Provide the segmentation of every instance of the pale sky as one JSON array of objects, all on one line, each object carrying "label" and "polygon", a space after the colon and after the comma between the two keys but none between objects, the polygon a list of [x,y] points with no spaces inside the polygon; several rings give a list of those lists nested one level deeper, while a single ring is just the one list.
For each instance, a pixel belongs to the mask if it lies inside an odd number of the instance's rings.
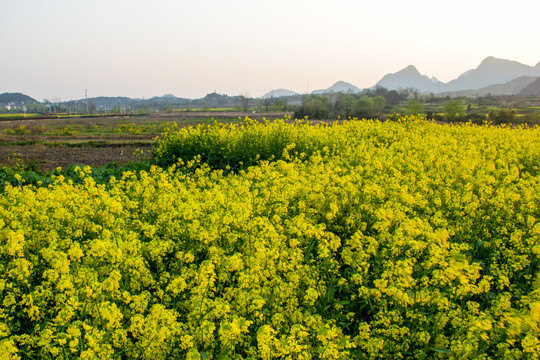
[{"label": "pale sky", "polygon": [[171,93],[179,97],[199,98],[211,92],[258,97],[273,89],[284,88],[300,93],[328,87],[341,79],[362,88],[371,87],[387,73],[394,73],[411,64],[416,66],[420,72],[446,82],[477,66],[488,56],[518,61],[533,66],[540,62],[540,0],[489,1],[459,0],[448,1],[418,0],[400,1],[318,0],[210,0],[188,1],[156,0],[0,0],[0,92],[22,92],[39,100],[55,98],[66,100],[83,98],[87,88],[89,97],[102,96],[152,97]]}]

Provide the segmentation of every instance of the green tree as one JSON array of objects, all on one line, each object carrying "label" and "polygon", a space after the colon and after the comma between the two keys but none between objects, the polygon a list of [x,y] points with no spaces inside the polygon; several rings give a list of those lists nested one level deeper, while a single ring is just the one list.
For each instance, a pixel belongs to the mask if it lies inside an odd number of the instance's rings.
[{"label": "green tree", "polygon": [[374,110],[377,116],[381,118],[384,113],[384,112],[386,104],[386,100],[382,95],[381,97],[380,95],[373,98],[373,104]]},{"label": "green tree", "polygon": [[420,101],[415,99],[411,99],[407,104],[405,111],[407,115],[412,115],[416,116],[423,112],[423,103]]},{"label": "green tree", "polygon": [[373,99],[369,97],[366,94],[359,99],[353,103],[352,109],[353,115],[359,118],[369,118],[373,116],[374,104]]},{"label": "green tree", "polygon": [[286,100],[281,98],[280,98],[278,99],[277,99],[274,105],[275,112],[276,111],[285,111],[287,104]]},{"label": "green tree", "polygon": [[329,114],[328,107],[330,100],[330,98],[319,95],[311,95],[308,97],[303,98],[303,103],[301,107],[294,113],[294,117],[298,119],[306,117],[313,119],[327,119]]},{"label": "green tree", "polygon": [[465,104],[464,106],[462,100],[456,99],[452,99],[454,100],[449,100],[445,103],[443,108],[445,113],[446,120],[449,121],[453,121],[459,116],[465,114]]},{"label": "green tree", "polygon": [[45,104],[39,103],[31,103],[27,104],[27,112],[30,113],[39,113],[43,114],[47,112],[47,107]]},{"label": "green tree", "polygon": [[514,118],[514,111],[510,108],[508,109],[495,109],[490,111],[488,117],[494,124],[512,123],[515,121]]},{"label": "green tree", "polygon": [[328,116],[327,104],[329,103],[329,99],[322,96],[312,95],[305,105],[306,112],[309,117],[316,119],[326,119]]},{"label": "green tree", "polygon": [[338,116],[347,119],[350,115],[351,117],[352,107],[355,99],[352,95],[339,92],[334,96],[333,116],[337,118]]},{"label": "green tree", "polygon": [[241,104],[243,111],[248,111],[249,109],[249,97],[247,95],[243,95],[242,97],[241,95]]},{"label": "green tree", "polygon": [[88,101],[88,110],[90,114],[92,114],[96,113],[97,107],[96,103],[93,101]]}]

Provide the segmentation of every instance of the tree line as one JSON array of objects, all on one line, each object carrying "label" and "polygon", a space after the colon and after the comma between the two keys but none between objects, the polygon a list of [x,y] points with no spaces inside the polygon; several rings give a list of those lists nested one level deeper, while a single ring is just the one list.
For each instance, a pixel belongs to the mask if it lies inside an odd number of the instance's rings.
[{"label": "tree line", "polygon": [[429,120],[444,122],[466,122],[471,121],[479,124],[488,121],[494,124],[517,123],[540,124],[540,110],[536,111],[534,106],[534,99],[526,99],[514,97],[494,97],[462,98],[438,97],[433,94],[420,94],[412,89],[406,89],[398,91],[381,88],[365,91],[359,94],[332,93],[319,95],[303,95],[301,105],[297,107],[294,113],[294,118],[300,119],[305,118],[322,120],[331,119],[348,119],[353,118],[364,119],[378,119],[382,120],[398,118],[402,115],[423,115]]}]

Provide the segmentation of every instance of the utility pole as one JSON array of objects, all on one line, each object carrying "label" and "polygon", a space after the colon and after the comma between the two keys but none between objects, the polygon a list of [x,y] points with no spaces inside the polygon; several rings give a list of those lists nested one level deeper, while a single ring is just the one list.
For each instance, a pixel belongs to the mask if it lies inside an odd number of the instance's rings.
[{"label": "utility pole", "polygon": [[87,93],[87,89],[85,89],[85,114],[88,114],[88,102]]}]

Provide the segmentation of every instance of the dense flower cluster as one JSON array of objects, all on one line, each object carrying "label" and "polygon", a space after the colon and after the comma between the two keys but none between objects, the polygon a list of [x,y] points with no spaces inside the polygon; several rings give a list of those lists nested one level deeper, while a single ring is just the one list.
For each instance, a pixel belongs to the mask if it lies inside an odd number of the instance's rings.
[{"label": "dense flower cluster", "polygon": [[[296,151],[302,144],[286,143],[277,161],[268,161],[234,172],[212,169],[198,158],[165,169],[157,167],[137,173],[129,172],[105,185],[96,184],[89,168],[79,169],[79,184],[58,176],[49,188],[7,186],[0,200],[0,357],[9,358],[263,359],[385,359],[390,358],[509,359],[540,358],[540,129],[437,125],[413,119],[396,122],[355,121],[330,127],[280,123],[233,129],[228,136],[243,137],[275,133],[274,125],[300,140],[309,139],[312,152]],[[204,143],[199,129],[182,134],[188,140],[190,133]]]}]

